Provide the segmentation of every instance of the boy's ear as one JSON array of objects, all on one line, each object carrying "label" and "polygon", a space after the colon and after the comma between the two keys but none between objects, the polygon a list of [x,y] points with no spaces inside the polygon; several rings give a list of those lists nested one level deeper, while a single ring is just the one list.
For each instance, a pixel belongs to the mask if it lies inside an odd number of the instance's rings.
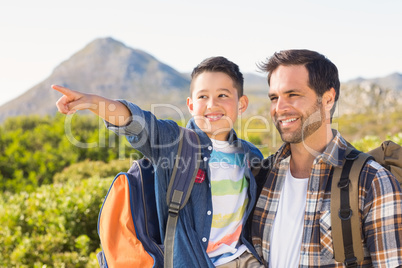
[{"label": "boy's ear", "polygon": [[245,95],[244,95],[240,97],[238,104],[238,109],[239,109],[238,113],[239,115],[245,112],[248,106],[249,101],[247,96]]},{"label": "boy's ear", "polygon": [[191,114],[193,114],[193,102],[191,98],[189,96],[187,99],[186,105],[187,104],[188,109]]}]

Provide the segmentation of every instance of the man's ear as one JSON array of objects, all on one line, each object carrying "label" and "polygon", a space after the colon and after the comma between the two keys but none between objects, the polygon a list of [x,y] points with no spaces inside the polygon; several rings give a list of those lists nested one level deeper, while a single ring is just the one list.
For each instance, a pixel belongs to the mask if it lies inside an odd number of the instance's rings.
[{"label": "man's ear", "polygon": [[189,96],[187,99],[186,105],[187,104],[188,109],[191,115],[192,113],[193,115],[193,102],[191,98]]},{"label": "man's ear", "polygon": [[239,115],[245,112],[248,106],[249,101],[247,96],[245,95],[244,95],[240,97],[238,104],[238,109],[239,109],[238,113]]},{"label": "man's ear", "polygon": [[322,99],[322,103],[324,104],[325,108],[326,111],[330,111],[335,104],[335,99],[336,93],[334,88],[331,88],[331,89],[325,92]]}]

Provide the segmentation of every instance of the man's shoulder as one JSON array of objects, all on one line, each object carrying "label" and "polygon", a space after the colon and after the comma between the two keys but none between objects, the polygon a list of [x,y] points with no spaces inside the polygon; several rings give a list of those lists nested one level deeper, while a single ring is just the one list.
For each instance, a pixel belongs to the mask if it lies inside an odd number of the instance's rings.
[{"label": "man's shoulder", "polygon": [[389,170],[373,159],[369,159],[366,163],[362,169],[360,175],[361,185],[368,189],[371,185],[375,184],[380,188],[387,188],[391,187],[393,189],[397,188],[399,189],[401,188],[397,186],[400,184],[396,177]]}]

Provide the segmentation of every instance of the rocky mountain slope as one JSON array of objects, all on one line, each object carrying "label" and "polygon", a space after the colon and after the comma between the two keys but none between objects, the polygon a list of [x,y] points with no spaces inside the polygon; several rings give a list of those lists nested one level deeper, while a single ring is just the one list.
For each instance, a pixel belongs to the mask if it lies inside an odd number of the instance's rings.
[{"label": "rocky mountain slope", "polygon": [[59,84],[74,89],[90,93],[94,93],[112,98],[123,98],[134,100],[139,103],[151,104],[150,99],[154,103],[170,103],[177,106],[183,94],[187,94],[190,81],[186,76],[178,72],[169,66],[164,64],[145,52],[127,47],[122,43],[110,38],[104,38],[95,40],[54,69],[53,73],[47,78],[29,90],[24,94],[0,107],[0,122],[10,116],[33,114],[43,115],[48,114],[55,114],[56,110],[55,102],[62,95],[50,88],[51,84]]},{"label": "rocky mountain slope", "polygon": [[[19,97],[5,104],[0,107],[0,122],[11,116],[36,114],[41,115],[54,115],[56,111],[55,101],[62,95],[50,88],[51,84],[59,84],[76,90],[94,93],[116,99],[121,98],[127,99],[139,104],[142,108],[154,111],[157,116],[178,119],[189,116],[185,103],[188,94],[190,82],[189,74],[182,74],[143,51],[131,48],[118,41],[111,38],[101,38],[93,41],[55,68],[51,75]],[[338,107],[339,115],[354,113],[365,113],[369,112],[382,113],[395,110],[402,106],[402,74],[395,73],[383,78],[369,79],[357,79],[343,83]],[[250,97],[250,104],[246,116],[263,113],[267,115],[269,104],[267,95],[268,87],[265,76],[245,73],[245,93]]]}]

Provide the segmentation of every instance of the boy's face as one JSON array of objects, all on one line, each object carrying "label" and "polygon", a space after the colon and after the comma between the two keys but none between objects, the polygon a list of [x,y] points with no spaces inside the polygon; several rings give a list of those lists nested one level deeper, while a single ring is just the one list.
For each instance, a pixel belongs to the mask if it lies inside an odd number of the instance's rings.
[{"label": "boy's face", "polygon": [[227,74],[220,72],[203,72],[193,79],[191,85],[192,89],[192,93],[191,97],[187,99],[187,105],[190,112],[194,118],[197,126],[207,134],[211,138],[218,140],[227,140],[229,132],[233,127],[238,115],[244,112],[248,105],[248,100],[246,96],[238,97],[237,89],[233,85],[233,80]]}]

